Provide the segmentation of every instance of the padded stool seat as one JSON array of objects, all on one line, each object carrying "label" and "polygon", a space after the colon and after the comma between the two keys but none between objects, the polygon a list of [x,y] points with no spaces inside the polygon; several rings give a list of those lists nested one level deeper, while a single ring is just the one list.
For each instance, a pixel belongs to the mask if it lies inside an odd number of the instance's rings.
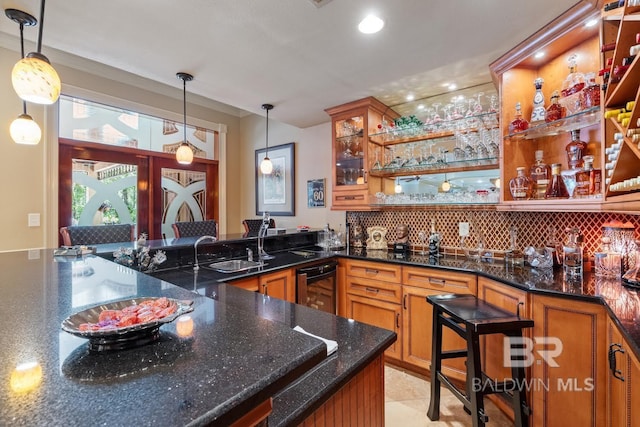
[{"label": "padded stool seat", "polygon": [[[433,305],[433,335],[431,375],[431,398],[427,416],[434,421],[439,420],[440,386],[445,385],[464,405],[465,409],[472,417],[474,427],[484,426],[488,419],[484,411],[483,399],[485,395],[495,393],[503,394],[512,400],[516,427],[527,427],[530,411],[526,401],[526,378],[523,363],[511,363],[512,378],[503,382],[497,382],[488,378],[482,371],[480,352],[480,336],[499,333],[509,337],[522,337],[522,329],[533,327],[533,320],[525,319],[490,304],[471,295],[432,295],[426,297],[427,302]],[[442,373],[442,359],[467,357],[466,394],[459,390],[446,375]],[[442,326],[450,328],[467,341],[467,349],[442,352]],[[503,353],[503,348],[493,350]]]}]

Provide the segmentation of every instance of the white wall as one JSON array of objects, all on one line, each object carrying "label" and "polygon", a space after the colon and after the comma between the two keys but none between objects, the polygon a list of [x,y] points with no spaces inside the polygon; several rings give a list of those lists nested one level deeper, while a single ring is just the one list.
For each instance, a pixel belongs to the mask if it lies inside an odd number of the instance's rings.
[{"label": "white wall", "polygon": [[[339,224],[345,225],[345,212],[331,210],[331,125],[327,115],[327,123],[304,129],[280,123],[273,119],[273,112],[277,108],[277,104],[270,114],[269,129],[269,147],[295,142],[295,216],[279,216],[274,218],[278,227],[293,228],[299,225],[307,225],[313,228],[321,228],[327,223],[337,229]],[[255,150],[265,148],[266,141],[265,134],[265,116],[252,115],[241,119],[240,129],[242,167],[241,180],[241,217],[237,219],[256,218],[255,197]],[[322,208],[307,208],[307,180],[326,178],[326,206]]]}]

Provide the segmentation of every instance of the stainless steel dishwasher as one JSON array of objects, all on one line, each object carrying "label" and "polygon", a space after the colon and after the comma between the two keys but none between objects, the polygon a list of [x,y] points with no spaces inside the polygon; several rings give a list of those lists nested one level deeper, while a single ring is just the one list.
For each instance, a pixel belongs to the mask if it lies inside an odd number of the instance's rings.
[{"label": "stainless steel dishwasher", "polygon": [[336,314],[336,281],[337,261],[327,261],[327,262],[297,269],[297,276],[296,286],[297,294],[297,303],[323,311]]}]

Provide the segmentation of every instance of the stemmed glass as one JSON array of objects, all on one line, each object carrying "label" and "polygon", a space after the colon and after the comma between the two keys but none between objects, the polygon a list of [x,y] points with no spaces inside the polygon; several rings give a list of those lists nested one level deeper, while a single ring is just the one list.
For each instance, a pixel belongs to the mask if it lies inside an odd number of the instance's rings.
[{"label": "stemmed glass", "polygon": [[409,159],[404,163],[404,167],[411,168],[415,167],[419,165],[419,161],[416,159],[414,151],[415,151],[415,144],[411,143],[412,144],[408,144],[407,149],[409,152]]}]

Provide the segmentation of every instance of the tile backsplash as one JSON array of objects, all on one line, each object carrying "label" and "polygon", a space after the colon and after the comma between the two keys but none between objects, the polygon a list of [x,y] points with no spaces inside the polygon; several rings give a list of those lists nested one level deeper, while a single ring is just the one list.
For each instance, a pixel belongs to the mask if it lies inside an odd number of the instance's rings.
[{"label": "tile backsplash", "polygon": [[615,220],[634,224],[637,239],[640,231],[640,216],[616,213],[588,212],[527,212],[479,211],[445,209],[441,210],[414,210],[371,212],[347,211],[347,221],[352,227],[359,222],[365,228],[373,226],[380,226],[388,228],[387,239],[391,244],[395,239],[395,229],[398,224],[408,224],[410,243],[415,249],[420,247],[418,236],[420,231],[430,232],[432,218],[435,218],[436,229],[442,236],[441,246],[445,247],[460,248],[459,222],[469,222],[471,226],[471,234],[475,232],[474,227],[484,234],[487,248],[498,251],[503,251],[509,248],[510,244],[509,230],[512,225],[518,228],[518,246],[523,249],[528,246],[541,247],[547,239],[549,226],[555,227],[558,239],[563,242],[567,234],[564,230],[569,227],[578,227],[584,235],[584,247],[586,252],[591,255],[600,248],[600,240],[602,236],[602,225]]}]

